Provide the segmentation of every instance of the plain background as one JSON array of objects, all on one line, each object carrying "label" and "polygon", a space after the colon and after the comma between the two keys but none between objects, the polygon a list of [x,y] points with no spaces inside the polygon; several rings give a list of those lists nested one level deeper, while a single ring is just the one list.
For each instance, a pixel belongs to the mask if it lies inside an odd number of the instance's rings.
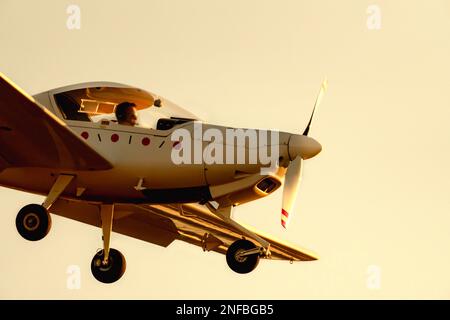
[{"label": "plain background", "polygon": [[[281,190],[262,200],[236,208],[235,217],[264,231],[318,253],[320,261],[297,263],[262,261],[254,272],[244,276],[232,273],[223,257],[177,241],[167,249],[115,234],[111,245],[123,252],[127,260],[127,271],[120,281],[112,285],[98,284],[90,274],[90,261],[96,250],[101,247],[101,231],[54,215],[51,233],[39,243],[28,243],[17,234],[14,224],[15,214],[25,204],[43,201],[42,197],[1,188],[0,241],[2,248],[0,298],[26,298],[225,299],[450,298],[450,168],[450,79],[450,5],[448,1],[240,1],[236,0],[146,1],[34,1],[0,0],[0,70],[30,94],[85,81],[114,81],[142,87],[170,99],[210,122],[238,127],[271,128],[300,133],[305,127],[321,82],[328,76],[329,88],[309,134],[323,145],[322,153],[307,162],[294,217],[287,232],[280,227]],[[69,30],[66,26],[67,6],[77,4],[81,11],[81,30]],[[68,269],[72,265],[80,266],[82,286],[77,290],[67,289]],[[381,12],[381,30],[369,30],[367,25],[369,5],[377,5]],[[380,288],[371,288],[374,272],[378,270]]]}]

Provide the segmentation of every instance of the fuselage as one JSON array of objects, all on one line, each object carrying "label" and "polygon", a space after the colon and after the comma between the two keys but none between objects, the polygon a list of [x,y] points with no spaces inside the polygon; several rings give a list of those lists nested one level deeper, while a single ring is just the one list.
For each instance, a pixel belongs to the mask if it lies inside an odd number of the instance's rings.
[{"label": "fuselage", "polygon": [[[36,101],[60,118],[77,135],[112,164],[113,169],[97,171],[72,171],[43,168],[16,167],[7,168],[0,173],[0,185],[43,195],[47,194],[58,174],[74,174],[75,180],[61,196],[71,199],[98,202],[166,203],[204,202],[219,199],[223,202],[236,205],[268,195],[281,186],[285,170],[282,165],[289,162],[288,144],[291,134],[283,132],[276,132],[246,129],[236,130],[232,128],[202,123],[198,121],[187,120],[162,129],[125,126],[108,119],[95,122],[73,120],[64,117],[54,98],[54,94],[63,90],[56,89],[35,96]],[[276,164],[263,159],[262,155],[273,155],[275,149],[277,154]],[[65,90],[83,88],[82,84],[65,88]],[[180,139],[180,129],[189,134]],[[230,133],[237,132],[237,136],[228,139]],[[179,155],[183,155],[184,162],[180,163]],[[189,150],[189,158],[185,155]]]}]

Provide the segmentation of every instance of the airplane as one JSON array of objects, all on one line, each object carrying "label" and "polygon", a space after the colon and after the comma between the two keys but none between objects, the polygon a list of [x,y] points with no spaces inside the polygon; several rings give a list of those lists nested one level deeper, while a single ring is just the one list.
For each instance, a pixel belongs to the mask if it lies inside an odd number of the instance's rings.
[{"label": "airplane", "polygon": [[[18,212],[15,222],[18,233],[25,239],[31,241],[41,240],[49,233],[51,226],[50,213],[101,228],[103,247],[97,251],[91,261],[91,271],[94,278],[103,283],[115,283],[125,273],[126,261],[123,254],[110,246],[111,233],[115,232],[167,248],[174,240],[180,240],[209,251],[225,255],[228,266],[236,273],[245,274],[255,269],[261,259],[296,261],[311,261],[319,259],[315,254],[264,234],[234,220],[232,214],[234,207],[268,196],[283,186],[281,217],[281,225],[286,228],[291,217],[300,182],[303,161],[317,155],[322,149],[320,143],[308,136],[315,111],[327,87],[326,80],[322,84],[306,128],[302,134],[255,129],[255,133],[271,135],[271,141],[255,147],[248,138],[232,146],[228,141],[195,136],[199,124],[202,129],[224,134],[230,127],[208,124],[185,109],[158,95],[136,87],[113,82],[93,82],[76,84],[54,89],[31,96],[0,72],[0,186],[45,196],[43,204],[28,204]],[[240,150],[245,157],[245,162],[217,163],[201,159],[192,163],[173,163],[174,152],[189,154],[183,149],[191,143],[204,152],[213,145],[233,154],[233,161]],[[115,116],[116,106],[125,101],[132,103],[137,111],[138,126],[120,125]],[[251,151],[263,151],[270,148],[276,151],[276,165],[269,168],[259,160],[253,163],[249,161]],[[193,136],[182,139],[175,137],[182,129]]]}]

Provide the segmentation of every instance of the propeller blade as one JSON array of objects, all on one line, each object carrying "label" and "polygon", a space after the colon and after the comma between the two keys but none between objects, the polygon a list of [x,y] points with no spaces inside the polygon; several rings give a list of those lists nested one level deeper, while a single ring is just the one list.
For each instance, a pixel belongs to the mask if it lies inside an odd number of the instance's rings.
[{"label": "propeller blade", "polygon": [[304,136],[308,136],[308,135],[310,128],[315,112],[316,109],[320,104],[324,94],[326,91],[328,86],[328,82],[326,78],[322,83],[321,86],[319,93],[316,99],[312,113],[306,128],[305,129],[303,133]]},{"label": "propeller blade", "polygon": [[297,196],[301,178],[302,158],[298,156],[294,160],[289,163],[285,177],[282,199],[281,221],[282,227],[286,228],[291,217]]},{"label": "propeller blade", "polygon": [[319,142],[307,136],[308,135],[314,115],[317,108],[320,104],[328,85],[326,78],[322,83],[319,93],[316,99],[312,113],[308,123],[302,135],[298,135],[294,134],[290,136],[288,144],[288,152],[290,161],[285,176],[282,200],[281,219],[281,223],[284,228],[286,228],[290,220],[297,196],[301,178],[302,170],[302,161],[314,157],[323,149]]}]

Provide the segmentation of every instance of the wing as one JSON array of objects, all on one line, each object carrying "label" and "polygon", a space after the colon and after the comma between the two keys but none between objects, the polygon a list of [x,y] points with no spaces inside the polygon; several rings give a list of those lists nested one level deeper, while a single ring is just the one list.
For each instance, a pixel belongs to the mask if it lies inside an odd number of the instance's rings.
[{"label": "wing", "polygon": [[[200,247],[205,251],[213,251],[225,254],[229,246],[235,241],[242,238],[241,234],[202,206],[194,204],[174,205],[143,205],[115,204],[113,231],[155,244],[166,247],[176,240],[180,240]],[[99,227],[101,226],[100,215],[98,207],[84,203],[59,199],[50,209],[53,213]],[[271,244],[271,259],[297,261],[310,261],[318,259],[315,255],[302,249],[280,241],[257,232],[256,233]]]},{"label": "wing", "polygon": [[[185,204],[181,206],[175,205],[144,205],[134,206],[140,209],[140,214],[153,214],[170,219],[176,227],[179,235],[178,239],[201,247],[205,251],[214,251],[223,254],[225,254],[229,246],[235,241],[242,238],[241,233],[213,214],[203,206],[196,204]],[[303,261],[310,261],[319,259],[314,254],[305,250],[283,242],[272,237],[263,234],[247,226],[244,226],[270,243],[271,259],[278,260]]]},{"label": "wing", "polygon": [[34,167],[53,168],[69,170],[104,170],[112,168],[111,164],[71,131],[62,121],[24,92],[10,80],[0,73],[0,170],[9,167]]}]

